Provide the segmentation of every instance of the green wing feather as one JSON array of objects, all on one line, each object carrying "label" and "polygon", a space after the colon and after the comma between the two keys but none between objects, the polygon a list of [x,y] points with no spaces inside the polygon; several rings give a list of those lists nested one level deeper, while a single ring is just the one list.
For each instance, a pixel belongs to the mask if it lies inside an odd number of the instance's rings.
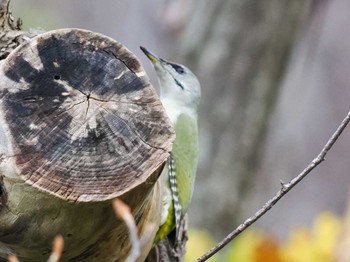
[{"label": "green wing feather", "polygon": [[[179,115],[175,124],[175,130],[176,138],[173,145],[172,156],[174,163],[179,196],[179,201],[181,205],[182,217],[186,214],[188,206],[192,196],[197,166],[198,156],[198,134],[197,119],[187,114]],[[155,243],[167,236],[176,227],[175,220],[175,212],[173,203],[169,206],[167,219],[157,232]],[[169,167],[167,163],[162,174],[164,185],[168,188],[170,188],[169,177]]]},{"label": "green wing feather", "polygon": [[179,189],[179,197],[180,203],[182,207],[183,215],[187,212],[187,209],[192,196],[194,186],[194,182],[197,168],[198,156],[198,133],[197,120],[191,116],[187,114],[182,114],[178,116],[175,126],[175,130],[176,138],[173,145],[172,154],[175,166],[178,187]]}]

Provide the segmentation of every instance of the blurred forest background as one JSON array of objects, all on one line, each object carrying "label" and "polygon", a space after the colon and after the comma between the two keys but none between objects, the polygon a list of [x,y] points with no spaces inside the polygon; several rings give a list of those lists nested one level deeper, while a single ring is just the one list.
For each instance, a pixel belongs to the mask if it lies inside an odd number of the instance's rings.
[{"label": "blurred forest background", "polygon": [[[23,18],[24,29],[40,27],[46,30],[67,27],[85,28],[108,35],[124,44],[139,57],[156,89],[157,84],[153,69],[139,49],[140,44],[163,57],[189,66],[196,73],[202,84],[202,101],[199,120],[201,153],[194,196],[190,209],[190,227],[204,229],[217,239],[221,238],[244,219],[253,213],[280,188],[280,180],[287,182],[301,171],[318,153],[349,110],[350,88],[350,36],[348,27],[350,23],[350,2],[341,0],[292,0],[152,0],[147,1],[127,0],[59,0],[12,0],[13,16]],[[310,226],[321,211],[329,211],[340,216],[345,212],[350,182],[350,163],[348,159],[350,150],[350,129],[343,134],[324,162],[255,225],[283,240],[293,228],[300,226]]]}]

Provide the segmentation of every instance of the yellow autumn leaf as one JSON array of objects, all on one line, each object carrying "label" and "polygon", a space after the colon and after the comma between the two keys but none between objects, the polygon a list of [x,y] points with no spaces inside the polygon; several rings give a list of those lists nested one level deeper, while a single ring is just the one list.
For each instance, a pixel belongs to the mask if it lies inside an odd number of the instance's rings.
[{"label": "yellow autumn leaf", "polygon": [[324,212],[317,217],[311,230],[304,228],[299,228],[292,230],[289,239],[285,242],[281,248],[281,254],[283,262],[303,262],[314,261],[331,262],[335,261],[334,252],[340,230],[340,220],[334,215],[328,212]]},{"label": "yellow autumn leaf", "polygon": [[264,237],[263,241],[262,241],[255,247],[254,252],[254,257],[253,261],[260,262],[260,261],[277,262],[282,262],[281,256],[280,255],[280,251],[278,242],[276,238],[270,235],[268,235]]},{"label": "yellow autumn leaf", "polygon": [[[285,241],[279,242],[274,236],[264,233],[260,230],[256,229],[250,229],[245,231],[228,246],[223,254],[220,252],[208,261],[243,262],[315,262],[321,261],[324,262],[337,262],[340,257],[344,258],[347,251],[339,250],[340,238],[340,230],[344,236],[344,233],[350,233],[344,229],[344,223],[350,221],[347,217],[342,225],[340,219],[330,212],[323,212],[316,217],[312,228],[301,227],[295,228],[290,232],[289,236]],[[185,262],[193,261],[216,244],[212,237],[205,231],[191,230],[188,245],[188,252],[185,259]],[[343,241],[343,247],[347,241]],[[349,261],[343,259],[340,261]]]},{"label": "yellow autumn leaf", "polygon": [[324,212],[319,215],[316,220],[313,227],[313,244],[317,253],[318,258],[319,256],[319,261],[335,261],[334,255],[334,251],[336,246],[340,231],[341,224],[339,218],[329,212]]},{"label": "yellow autumn leaf", "polygon": [[234,241],[229,247],[228,252],[227,252],[225,261],[231,261],[235,262],[236,261],[249,262],[253,262],[255,257],[255,253],[254,251],[257,246],[263,241],[263,235],[260,231],[256,230],[248,230],[244,232],[236,239]]},{"label": "yellow autumn leaf", "polygon": [[[189,239],[187,243],[187,250],[184,262],[193,262],[199,257],[212,248],[216,243],[213,238],[207,231],[203,230],[198,230],[192,229],[188,231]],[[209,262],[216,262],[216,256],[207,260]]]},{"label": "yellow autumn leaf", "polygon": [[315,261],[312,248],[310,247],[311,239],[310,232],[305,228],[298,228],[291,231],[289,239],[285,242],[281,248],[281,253],[282,261],[287,262],[298,262],[311,261]]}]

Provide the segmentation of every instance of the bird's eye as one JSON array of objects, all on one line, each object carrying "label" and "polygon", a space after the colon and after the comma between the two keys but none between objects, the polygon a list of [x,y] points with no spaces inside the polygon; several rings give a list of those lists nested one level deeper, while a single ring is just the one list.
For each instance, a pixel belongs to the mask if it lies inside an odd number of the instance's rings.
[{"label": "bird's eye", "polygon": [[182,74],[185,72],[184,68],[176,64],[174,64],[170,63],[170,64],[177,73]]}]

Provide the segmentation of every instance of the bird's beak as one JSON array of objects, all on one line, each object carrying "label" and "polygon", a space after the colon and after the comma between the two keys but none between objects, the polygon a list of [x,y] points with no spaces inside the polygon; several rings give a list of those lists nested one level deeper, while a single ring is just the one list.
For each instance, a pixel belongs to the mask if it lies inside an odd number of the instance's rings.
[{"label": "bird's beak", "polygon": [[156,55],[149,51],[145,48],[141,46],[140,47],[140,48],[144,53],[151,61],[153,63],[157,63],[163,61],[163,60]]}]

